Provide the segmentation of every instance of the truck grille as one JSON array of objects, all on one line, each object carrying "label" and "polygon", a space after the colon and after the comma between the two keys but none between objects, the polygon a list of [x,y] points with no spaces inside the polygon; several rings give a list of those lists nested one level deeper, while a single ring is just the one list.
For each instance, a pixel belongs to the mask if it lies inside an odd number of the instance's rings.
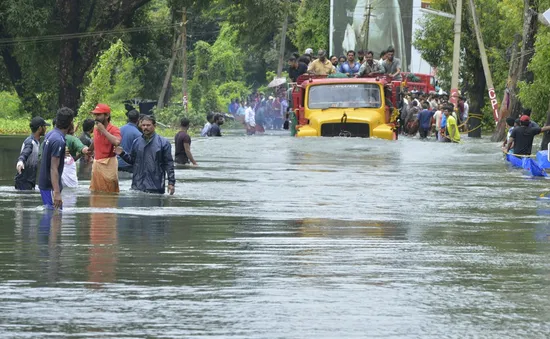
[{"label": "truck grille", "polygon": [[365,123],[327,123],[321,125],[321,136],[326,137],[336,137],[340,136],[345,137],[357,137],[370,138],[370,129],[369,124]]}]

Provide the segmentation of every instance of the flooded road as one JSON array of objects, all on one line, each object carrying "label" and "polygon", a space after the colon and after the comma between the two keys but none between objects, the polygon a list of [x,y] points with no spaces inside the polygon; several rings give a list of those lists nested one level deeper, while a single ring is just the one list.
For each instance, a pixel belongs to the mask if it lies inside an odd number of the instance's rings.
[{"label": "flooded road", "polygon": [[175,197],[130,193],[130,180],[121,180],[121,195],[89,195],[89,178],[81,177],[81,187],[73,191],[64,190],[65,212],[51,216],[42,211],[39,193],[16,193],[12,187],[15,163],[23,138],[0,137],[0,337],[42,338],[46,337],[159,338],[216,337],[221,338],[458,338],[547,337],[550,330],[550,202],[537,197],[548,191],[549,181],[528,179],[504,164],[498,146],[485,140],[468,140],[460,146],[406,139],[395,142],[377,140],[328,138],[296,139],[278,135],[249,137],[234,135],[216,139],[193,139],[193,152],[201,167],[178,169]]}]

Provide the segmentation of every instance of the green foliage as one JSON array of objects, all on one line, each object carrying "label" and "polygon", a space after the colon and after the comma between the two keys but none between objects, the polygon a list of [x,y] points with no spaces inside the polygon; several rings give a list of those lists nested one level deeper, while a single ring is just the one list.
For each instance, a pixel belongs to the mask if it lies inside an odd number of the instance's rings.
[{"label": "green foliage", "polygon": [[[99,30],[112,30],[111,38],[92,36],[71,40],[72,46],[64,51],[78,51],[70,58],[59,59],[65,54],[59,53],[68,41],[34,42],[19,42],[2,47],[3,51],[9,49],[22,73],[16,84],[24,84],[16,88],[7,73],[16,68],[0,56],[0,91],[17,92],[22,103],[17,113],[5,113],[15,111],[12,107],[4,107],[0,115],[40,115],[51,118],[57,109],[60,100],[71,101],[71,107],[78,106],[82,117],[99,101],[107,103],[114,109],[122,101],[136,97],[151,99],[158,98],[172,52],[171,48],[175,36],[180,33],[181,9],[187,8],[187,48],[190,110],[200,115],[224,109],[232,97],[245,97],[251,90],[264,84],[266,71],[276,69],[283,18],[288,14],[289,22],[289,36],[293,36],[300,0],[147,0],[143,1],[85,0],[71,2],[66,0],[0,0],[0,36],[4,38],[17,38],[74,33],[92,33]],[[301,12],[307,27],[296,35],[302,42],[310,32],[320,41],[327,41],[328,35],[328,3],[320,0],[304,0],[313,7],[311,12],[302,4]],[[172,79],[171,102],[181,102],[182,64],[178,58]],[[128,32],[124,29],[144,26],[151,29]],[[287,52],[296,50],[291,39],[287,39]],[[71,91],[60,91],[60,83],[64,83]],[[309,25],[319,19],[318,26]],[[0,99],[5,100],[5,93]]]},{"label": "green foliage", "polygon": [[219,102],[218,103],[220,107],[228,107],[228,106],[232,99],[238,98],[241,99],[246,97],[251,91],[249,87],[242,81],[231,81],[220,85],[217,89],[217,93]]},{"label": "green foliage", "polygon": [[[209,68],[212,55],[212,46],[206,42],[200,40],[196,45],[193,55],[195,61],[195,65],[193,71],[194,75],[192,80],[189,83],[189,93],[191,106],[197,111],[201,111],[205,114],[211,111],[217,111],[217,99],[214,92],[213,83],[210,74]],[[212,96],[214,96],[214,100],[212,100]]]},{"label": "green foliage", "polygon": [[[501,94],[505,87],[509,66],[507,58],[507,51],[511,47],[514,37],[514,33],[522,33],[522,22],[523,0],[474,0],[488,57],[496,92]],[[423,28],[415,33],[413,44],[427,62],[438,70],[438,77],[442,86],[446,89],[450,89],[454,35],[453,30],[454,20],[434,15],[426,15],[417,22]],[[480,59],[479,48],[476,38],[469,3],[464,2],[461,43],[460,70],[459,78],[462,82],[462,89],[469,92],[471,108],[484,113],[487,109],[487,93],[484,89],[484,78]],[[432,2],[432,8],[446,12],[452,12],[448,0],[436,0]]]},{"label": "green foliage", "polygon": [[297,13],[296,21],[293,26],[289,31],[290,38],[299,51],[303,51],[307,48],[312,48],[317,49],[321,48],[329,50],[329,42],[330,6],[330,2],[325,0],[303,0],[301,3]]},{"label": "green foliage", "polygon": [[188,118],[193,126],[202,126],[206,121],[206,116],[198,111],[191,109],[186,113],[182,105],[172,105],[161,109],[155,109],[154,114],[158,122],[169,126],[173,128],[179,128],[180,123],[181,119],[185,117]]},{"label": "green foliage", "polygon": [[30,134],[29,119],[9,119],[1,118],[0,129],[0,135],[4,135],[21,134],[26,135]]},{"label": "green foliage", "polygon": [[174,34],[174,29],[168,26],[173,23],[171,11],[167,0],[154,0],[139,10],[134,17],[134,22],[140,26],[154,26],[159,28],[133,33],[125,41],[130,53],[135,59],[144,61],[139,66],[139,81],[143,86],[138,96],[145,99],[158,99],[163,83],[164,77],[171,55],[171,50],[170,48]]},{"label": "green foliage", "polygon": [[539,121],[544,120],[549,109],[550,95],[550,74],[548,71],[548,60],[550,60],[550,32],[546,31],[538,33],[535,45],[536,52],[531,62],[528,67],[535,75],[534,82],[530,84],[523,82],[519,83],[520,91],[519,96],[524,106],[529,107],[533,110],[533,118]]},{"label": "green foliage", "polygon": [[189,84],[189,96],[191,107],[194,111],[204,116],[210,112],[215,112],[224,111],[231,99],[244,97],[250,93],[250,89],[244,81],[244,68],[246,60],[245,54],[237,44],[238,36],[237,32],[231,24],[224,24],[221,28],[220,34],[214,44],[211,45],[204,41],[200,41],[195,45],[195,49],[192,55],[194,60],[193,77]]},{"label": "green foliage", "polygon": [[[232,81],[238,81],[242,79],[244,74],[244,66],[245,54],[237,45],[238,38],[237,31],[229,24],[224,24],[221,29],[220,34],[215,42],[210,48],[211,58],[208,63],[208,68],[215,72],[215,82],[222,83]],[[203,58],[199,55],[196,55],[197,58]]]},{"label": "green foliage", "polygon": [[128,53],[122,41],[120,39],[100,56],[97,64],[88,76],[89,78],[89,83],[84,90],[84,101],[80,107],[79,112],[84,115],[91,111],[98,102],[117,103],[137,96],[142,86],[136,71],[137,64]]},{"label": "green foliage", "polygon": [[21,116],[22,106],[21,102],[16,93],[3,91],[4,92],[0,92],[0,119],[6,119],[10,120],[15,119]]}]

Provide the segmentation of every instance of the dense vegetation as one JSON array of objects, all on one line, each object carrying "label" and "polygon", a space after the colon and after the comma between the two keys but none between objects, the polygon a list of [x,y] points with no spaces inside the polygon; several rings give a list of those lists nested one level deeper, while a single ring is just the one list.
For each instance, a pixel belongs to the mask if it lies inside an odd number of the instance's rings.
[{"label": "dense vegetation", "polygon": [[[195,124],[201,124],[207,111],[223,111],[231,98],[244,96],[259,88],[264,89],[277,68],[281,29],[283,20],[288,14],[289,26],[286,42],[286,55],[307,48],[328,48],[329,0],[132,0],[7,0],[0,2],[0,120],[0,133],[14,130],[32,115],[51,117],[59,106],[68,106],[80,112],[80,120],[96,101],[108,102],[113,108],[117,119],[124,120],[124,100],[137,98],[157,100],[181,29],[183,9],[187,11],[187,69],[186,78],[190,117]],[[475,0],[499,101],[506,88],[513,91],[513,99],[521,98],[520,105],[531,107],[537,120],[545,120],[550,100],[550,78],[547,74],[547,61],[550,56],[550,29],[537,23],[531,37],[526,37],[524,7],[531,7],[534,12],[543,12],[550,7],[550,0]],[[429,15],[419,22],[423,27],[414,38],[414,45],[431,65],[436,67],[443,86],[448,89],[450,83],[453,39],[453,23],[451,19]],[[470,12],[465,0],[463,19],[461,89],[469,94],[471,111],[484,113],[489,126],[492,119],[486,93],[485,78],[480,60]],[[176,51],[178,57],[167,89],[166,108],[155,112],[164,123],[171,124],[184,114],[182,103],[184,78],[182,57],[182,47]],[[510,67],[515,40],[517,44],[516,60],[523,51],[527,53],[516,85],[511,87]],[[452,13],[454,1],[434,0],[432,7]]]},{"label": "dense vegetation", "polygon": [[[550,92],[550,78],[547,73],[548,58],[550,54],[550,29],[537,22],[536,13],[546,11],[550,6],[550,0],[475,0],[476,9],[480,23],[495,87],[500,102],[506,89],[512,93],[511,100],[519,102],[507,113],[515,117],[519,114],[521,107],[530,107],[533,111],[533,117],[540,122],[545,121],[549,110]],[[469,95],[471,111],[484,113],[487,126],[494,126],[489,100],[472,18],[469,8],[469,1],[464,1],[462,28],[461,77],[461,90]],[[446,89],[450,87],[453,41],[453,19],[430,15],[419,22],[424,29],[417,32],[413,44],[430,64],[438,68],[438,76]],[[437,0],[432,2],[432,8],[453,13],[449,0]],[[534,19],[530,31],[527,18]],[[530,8],[529,15],[524,15],[526,9]],[[514,55],[515,45],[518,51]],[[518,79],[517,85],[513,84]]]},{"label": "dense vegetation", "polygon": [[[25,122],[33,115],[52,117],[58,107],[67,106],[79,112],[79,119],[84,119],[91,107],[99,101],[111,104],[116,119],[124,120],[124,100],[136,98],[158,100],[168,68],[177,37],[181,34],[183,9],[187,14],[187,73],[188,113],[195,124],[202,124],[206,111],[224,111],[231,98],[244,96],[265,85],[277,68],[281,29],[286,14],[289,19],[289,37],[286,41],[286,56],[305,47],[328,48],[328,9],[323,0],[213,0],[209,1],[195,0],[9,0],[0,2],[0,117],[1,121],[12,120],[1,124],[0,133],[28,129]],[[171,124],[184,114],[182,102],[183,77],[182,48],[179,48],[171,79],[168,84],[165,109],[155,112],[164,123]]]}]

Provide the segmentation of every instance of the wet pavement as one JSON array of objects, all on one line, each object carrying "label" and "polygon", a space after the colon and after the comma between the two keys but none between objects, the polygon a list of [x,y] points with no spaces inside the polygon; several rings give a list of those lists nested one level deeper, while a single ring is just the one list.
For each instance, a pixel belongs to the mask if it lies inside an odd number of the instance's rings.
[{"label": "wet pavement", "polygon": [[201,167],[177,169],[176,196],[147,195],[129,191],[130,180],[122,179],[120,195],[91,195],[88,190],[89,177],[82,173],[80,189],[64,191],[65,211],[51,216],[42,210],[39,193],[18,193],[11,187],[16,159],[23,137],[0,137],[0,337],[41,338],[185,338],[189,337],[250,338],[465,338],[544,338],[550,333],[550,201],[538,197],[548,191],[548,181],[530,179],[504,165],[498,144],[473,139],[457,145],[407,139],[393,142],[379,140],[331,138],[295,139],[277,132],[273,135],[249,137],[235,135],[214,139],[193,139],[193,151]]}]

